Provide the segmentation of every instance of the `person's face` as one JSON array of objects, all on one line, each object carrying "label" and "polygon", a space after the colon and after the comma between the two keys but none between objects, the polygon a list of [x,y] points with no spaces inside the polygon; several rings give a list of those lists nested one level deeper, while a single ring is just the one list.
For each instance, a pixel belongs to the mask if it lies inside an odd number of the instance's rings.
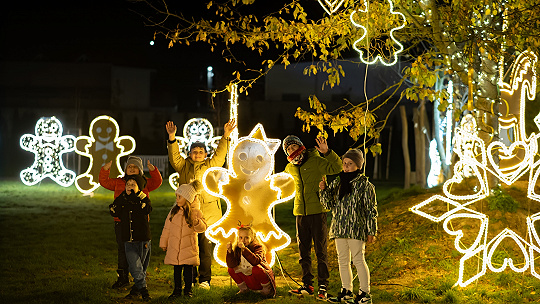
[{"label": "person's face", "polygon": [[202,161],[206,158],[207,154],[204,148],[200,147],[194,147],[190,152],[190,158],[194,161]]},{"label": "person's face", "polygon": [[355,162],[348,158],[344,158],[343,161],[343,171],[346,172],[353,172],[359,169]]},{"label": "person's face", "polygon": [[176,202],[179,207],[183,207],[186,203],[187,202],[186,198],[185,198],[182,196],[178,194],[176,194]]},{"label": "person's face", "polygon": [[135,180],[131,179],[126,182],[126,192],[128,195],[132,193],[132,191],[136,193],[140,190],[139,189],[138,185]]},{"label": "person's face", "polygon": [[140,170],[139,169],[136,165],[132,164],[129,164],[126,168],[126,174],[129,175],[138,175],[140,174]]},{"label": "person's face", "polygon": [[296,144],[292,144],[287,147],[287,152],[289,156],[300,147],[300,146]]},{"label": "person's face", "polygon": [[238,236],[238,241],[243,243],[246,246],[250,244],[252,240],[251,236],[249,232],[250,231],[240,230],[239,229]]}]

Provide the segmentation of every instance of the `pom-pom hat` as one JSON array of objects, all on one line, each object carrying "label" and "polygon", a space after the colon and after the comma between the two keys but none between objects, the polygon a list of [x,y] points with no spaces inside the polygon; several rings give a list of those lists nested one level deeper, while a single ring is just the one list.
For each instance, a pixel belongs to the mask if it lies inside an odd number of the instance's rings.
[{"label": "pom-pom hat", "polygon": [[124,171],[127,171],[127,167],[131,164],[132,164],[138,167],[139,171],[139,175],[143,175],[143,163],[141,158],[136,156],[129,156],[126,162],[125,169]]},{"label": "pom-pom hat", "polygon": [[304,146],[302,142],[297,136],[293,135],[288,135],[283,141],[283,149],[286,155],[289,156],[289,154],[287,151],[287,149],[290,145],[295,144],[301,147],[302,146]]},{"label": "pom-pom hat", "polygon": [[197,194],[199,194],[201,186],[200,182],[196,180],[188,184],[183,184],[178,187],[175,192],[177,194],[183,197],[188,201],[191,203],[192,202],[193,202]]}]

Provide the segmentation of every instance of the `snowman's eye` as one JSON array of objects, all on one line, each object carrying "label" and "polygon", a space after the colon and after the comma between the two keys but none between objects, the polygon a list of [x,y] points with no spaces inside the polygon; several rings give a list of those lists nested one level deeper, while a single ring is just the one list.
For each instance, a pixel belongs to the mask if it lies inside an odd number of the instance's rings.
[{"label": "snowman's eye", "polygon": [[262,163],[264,158],[262,157],[264,156],[259,155],[256,157],[256,161],[259,163]]},{"label": "snowman's eye", "polygon": [[243,161],[247,160],[248,156],[247,158],[247,153],[243,152],[241,152],[238,157],[241,161]]}]

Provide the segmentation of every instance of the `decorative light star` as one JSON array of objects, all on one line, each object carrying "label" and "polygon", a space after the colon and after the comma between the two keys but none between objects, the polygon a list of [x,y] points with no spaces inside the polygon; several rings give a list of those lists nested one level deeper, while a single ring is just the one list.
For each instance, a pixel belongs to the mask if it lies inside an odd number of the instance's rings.
[{"label": "decorative light star", "polygon": [[294,197],[295,189],[293,177],[286,173],[271,174],[274,167],[274,155],[280,144],[280,139],[267,139],[262,125],[258,124],[247,137],[242,137],[231,149],[231,156],[228,161],[228,170],[220,167],[209,168],[204,174],[202,178],[203,185],[208,193],[223,198],[227,204],[227,210],[221,219],[206,230],[206,237],[217,244],[214,251],[215,260],[221,265],[225,267],[226,246],[227,242],[233,242],[236,237],[238,223],[251,224],[257,235],[267,250],[266,254],[268,263],[273,266],[275,259],[275,252],[287,246],[290,242],[290,237],[276,225],[271,213],[274,205],[288,200]]},{"label": "decorative light star", "polygon": [[[364,56],[364,52],[362,47],[358,46],[360,42],[366,38],[368,31],[366,26],[355,21],[355,15],[359,15],[360,12],[364,16],[363,20],[368,20],[368,23],[370,18],[368,15],[369,5],[369,1],[363,0],[365,9],[360,9],[351,13],[350,18],[351,21],[356,27],[360,27],[363,31],[363,35],[358,39],[354,42],[353,47],[360,55],[360,60],[367,65],[377,63],[375,62],[380,61],[383,65],[390,66],[395,64],[398,59],[397,55],[403,51],[403,46],[394,36],[394,32],[398,30],[403,28],[406,24],[406,18],[402,13],[394,11],[393,4],[392,0],[388,0],[390,7],[390,13],[395,16],[397,16],[402,20],[401,24],[397,27],[392,28],[389,33],[390,38],[397,47],[391,46],[385,43],[384,48],[386,48],[393,58],[394,59],[388,61],[379,54],[371,60],[369,58],[370,56],[368,52],[366,59]],[[387,21],[391,24],[391,18]]]},{"label": "decorative light star", "polygon": [[[477,134],[477,129],[474,117],[469,114],[464,117],[454,139],[454,152],[460,157],[454,168],[454,176],[443,184],[444,196],[436,195],[411,208],[412,212],[436,222],[444,221],[443,226],[446,232],[455,236],[455,249],[464,254],[460,260],[459,275],[456,285],[464,287],[484,275],[488,269],[494,272],[499,272],[509,269],[516,272],[524,272],[530,269],[532,275],[540,280],[540,276],[535,267],[535,260],[540,252],[540,240],[534,224],[540,217],[540,212],[527,217],[527,235],[526,239],[507,227],[498,234],[489,240],[488,231],[489,219],[486,215],[469,207],[490,195],[488,173],[509,185],[528,172],[529,178],[527,198],[540,203],[540,195],[536,192],[540,170],[540,160],[537,156],[540,136],[534,133],[526,135],[524,125],[525,103],[535,99],[536,85],[536,55],[530,52],[523,52],[515,61],[509,83],[500,81],[501,93],[508,110],[499,119],[499,123],[506,129],[512,129],[511,136],[500,138],[506,141],[495,141],[487,145]],[[453,220],[464,220],[478,220],[478,230],[473,242],[468,246],[462,247],[463,231],[451,229],[448,224]],[[523,263],[517,263],[507,256],[499,266],[494,265],[493,258],[500,244],[506,241],[510,241],[516,244],[523,259]],[[456,189],[467,178],[477,182],[476,193],[463,193]],[[466,265],[470,258],[478,258],[481,264],[479,268],[469,269],[468,273],[475,273],[467,278],[465,274]],[[499,156],[497,164],[495,154]]]},{"label": "decorative light star", "polygon": [[330,15],[337,11],[344,1],[345,0],[332,0],[334,1],[326,0],[318,0],[318,1],[324,10]]},{"label": "decorative light star", "polygon": [[81,193],[88,194],[92,192],[100,186],[99,181],[99,174],[101,167],[110,161],[113,161],[110,171],[112,176],[119,177],[125,175],[120,164],[120,157],[131,154],[135,149],[136,144],[134,139],[130,136],[119,136],[119,126],[115,119],[106,115],[96,117],[91,123],[89,130],[90,136],[81,136],[77,137],[75,152],[90,159],[90,163],[86,172],[76,177],[76,187]]},{"label": "decorative light star", "polygon": [[34,162],[32,166],[20,172],[21,181],[26,185],[30,186],[36,184],[46,177],[50,178],[63,187],[68,187],[74,182],[76,174],[72,171],[65,168],[62,161],[62,154],[69,152],[74,150],[75,142],[76,138],[71,135],[66,135],[62,136],[63,130],[62,123],[54,116],[52,117],[43,117],[38,120],[35,127],[35,135],[29,134],[23,135],[20,139],[20,145],[22,149],[34,153]]},{"label": "decorative light star", "polygon": [[[185,123],[183,130],[183,137],[175,136],[179,147],[180,154],[183,158],[187,158],[189,154],[189,149],[194,142],[201,142],[205,144],[208,155],[211,155],[217,147],[221,136],[213,137],[214,131],[212,124],[206,118],[192,118]],[[173,189],[177,189],[179,185],[178,182],[179,174],[176,172],[169,176],[169,184]]]}]

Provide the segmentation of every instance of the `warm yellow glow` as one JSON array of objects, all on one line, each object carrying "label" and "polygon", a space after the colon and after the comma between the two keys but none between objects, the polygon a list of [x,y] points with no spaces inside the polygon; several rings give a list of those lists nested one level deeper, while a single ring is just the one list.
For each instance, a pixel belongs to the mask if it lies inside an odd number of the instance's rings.
[{"label": "warm yellow glow", "polygon": [[267,260],[271,266],[275,261],[275,252],[287,246],[290,242],[290,237],[278,227],[272,215],[272,208],[277,204],[288,200],[294,197],[295,191],[294,181],[291,175],[284,173],[272,174],[274,167],[274,155],[280,145],[280,140],[267,138],[262,125],[258,124],[248,136],[240,138],[237,143],[231,148],[228,163],[228,169],[217,167],[209,168],[204,174],[202,180],[207,193],[223,198],[227,204],[227,210],[221,219],[207,229],[206,234],[207,238],[217,244],[214,251],[215,260],[221,265],[225,267],[226,246],[227,242],[233,242],[236,237],[238,223],[251,224],[266,248]]},{"label": "warm yellow glow", "polygon": [[76,139],[73,135],[62,135],[63,129],[61,122],[54,116],[52,117],[43,117],[38,120],[35,127],[35,134],[24,134],[20,139],[20,147],[25,150],[34,153],[34,163],[29,167],[20,172],[21,181],[28,186],[34,185],[47,177],[64,187],[68,187],[74,182],[76,174],[72,171],[65,168],[62,159],[62,154],[73,151]]},{"label": "warm yellow glow", "polygon": [[124,175],[120,162],[120,157],[128,155],[134,151],[136,144],[134,139],[130,136],[119,136],[119,126],[115,119],[106,115],[96,117],[91,123],[89,130],[90,136],[81,136],[77,137],[75,152],[89,158],[90,162],[89,166],[86,172],[77,176],[75,185],[79,191],[86,194],[91,193],[100,186],[99,181],[99,174],[101,167],[110,161],[113,161],[110,172],[113,177],[120,177]]},{"label": "warm yellow glow", "polygon": [[[178,144],[181,157],[187,158],[189,153],[189,149],[192,143],[197,142],[205,143],[209,158],[213,152],[217,147],[221,136],[214,137],[214,130],[212,125],[206,118],[192,118],[186,122],[183,128],[183,137],[176,136],[177,144]],[[169,176],[169,184],[173,189],[177,189],[179,185],[178,182],[179,174],[176,172]]]},{"label": "warm yellow glow", "polygon": [[[525,239],[507,227],[491,239],[487,235],[489,220],[486,215],[467,207],[489,196],[491,187],[488,173],[509,185],[528,172],[529,178],[527,195],[529,199],[540,202],[540,195],[536,192],[540,170],[540,161],[537,157],[539,136],[533,133],[529,136],[525,133],[524,122],[525,101],[535,99],[536,79],[534,71],[536,67],[536,56],[530,52],[517,58],[509,85],[500,81],[508,111],[499,121],[503,129],[516,131],[513,141],[507,144],[500,141],[491,142],[488,146],[478,135],[475,119],[470,113],[463,118],[454,138],[454,150],[460,160],[454,165],[454,176],[443,184],[444,196],[436,195],[411,208],[412,212],[436,222],[444,221],[442,225],[448,234],[455,236],[454,247],[464,256],[460,259],[459,276],[456,284],[463,287],[473,282],[485,274],[488,269],[494,272],[499,272],[509,269],[516,272],[524,272],[530,269],[533,276],[540,280],[540,276],[536,270],[534,261],[540,252],[540,240],[534,224],[540,217],[540,212],[527,218],[528,235]],[[463,232],[452,228],[449,224],[454,219],[480,220],[479,228],[473,243],[466,247],[462,246]],[[517,263],[510,258],[504,258],[502,265],[494,265],[492,260],[500,243],[509,239],[515,243],[523,256],[523,262]],[[466,179],[476,185],[473,193],[454,191]],[[465,279],[466,262],[472,258],[478,259],[479,264],[473,269],[467,269],[475,274]],[[512,111],[517,108],[519,112]]]}]

